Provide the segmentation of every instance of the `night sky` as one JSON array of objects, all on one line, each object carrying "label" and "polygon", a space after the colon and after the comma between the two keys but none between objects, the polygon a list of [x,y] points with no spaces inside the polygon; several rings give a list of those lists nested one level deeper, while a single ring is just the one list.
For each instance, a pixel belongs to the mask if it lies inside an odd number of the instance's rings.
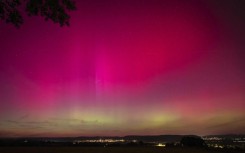
[{"label": "night sky", "polygon": [[85,0],[76,2],[77,10],[71,13],[70,27],[61,27],[40,17],[26,17],[23,25],[18,29],[11,25],[0,21],[0,137],[25,136],[121,136],[134,134],[141,135],[176,134],[193,134],[204,135],[208,134],[245,133],[245,4],[243,0],[167,0]]}]

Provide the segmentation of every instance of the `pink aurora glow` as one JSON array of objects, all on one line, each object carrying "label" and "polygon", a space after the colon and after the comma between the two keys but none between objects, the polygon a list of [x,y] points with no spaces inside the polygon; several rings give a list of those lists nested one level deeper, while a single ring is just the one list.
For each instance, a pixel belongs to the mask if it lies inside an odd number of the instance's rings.
[{"label": "pink aurora glow", "polygon": [[[72,14],[71,27],[60,28],[50,22],[45,22],[40,18],[27,18],[21,29],[17,29],[1,22],[0,29],[1,58],[0,65],[0,136],[36,136],[41,135],[48,136],[99,135],[156,134],[203,134],[233,132],[244,132],[245,107],[244,86],[244,54],[242,45],[238,42],[241,38],[234,30],[241,31],[236,23],[230,24],[231,17],[223,18],[222,11],[218,10],[218,5],[209,1],[167,1],[163,2],[157,1],[101,1],[78,1],[78,10]],[[29,123],[34,121],[36,127],[26,132],[26,127],[33,127]],[[219,127],[221,124],[232,124],[226,127]],[[223,8],[229,7],[227,3]],[[16,121],[11,123],[7,121]]]}]

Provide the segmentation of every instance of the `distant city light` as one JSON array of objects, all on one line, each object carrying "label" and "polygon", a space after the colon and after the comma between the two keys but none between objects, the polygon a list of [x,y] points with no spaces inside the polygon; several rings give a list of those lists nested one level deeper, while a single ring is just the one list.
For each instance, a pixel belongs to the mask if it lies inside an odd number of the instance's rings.
[{"label": "distant city light", "polygon": [[155,146],[161,147],[165,147],[167,145],[160,143],[159,143]]},{"label": "distant city light", "polygon": [[77,144],[86,142],[93,143],[110,143],[121,142],[125,142],[125,140],[123,139],[114,139],[116,140],[112,139],[94,139],[92,140],[76,140],[72,143],[75,144]]}]

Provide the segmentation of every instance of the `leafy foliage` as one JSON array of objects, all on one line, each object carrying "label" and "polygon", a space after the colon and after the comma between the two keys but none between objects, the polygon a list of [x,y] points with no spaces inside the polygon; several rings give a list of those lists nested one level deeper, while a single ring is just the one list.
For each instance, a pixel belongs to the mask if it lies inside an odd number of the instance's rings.
[{"label": "leafy foliage", "polygon": [[8,23],[11,23],[17,27],[20,27],[23,23],[23,18],[19,10],[17,9],[23,4],[24,4],[26,13],[30,16],[41,16],[45,18],[45,20],[51,20],[55,23],[57,23],[61,26],[69,26],[69,23],[70,15],[66,12],[76,10],[75,2],[71,0],[0,0],[0,20],[3,20]]},{"label": "leafy foliage", "polygon": [[0,18],[1,20],[5,20],[7,23],[11,23],[15,25],[17,27],[19,27],[23,22],[23,18],[17,8],[21,4],[19,0],[0,0]]}]

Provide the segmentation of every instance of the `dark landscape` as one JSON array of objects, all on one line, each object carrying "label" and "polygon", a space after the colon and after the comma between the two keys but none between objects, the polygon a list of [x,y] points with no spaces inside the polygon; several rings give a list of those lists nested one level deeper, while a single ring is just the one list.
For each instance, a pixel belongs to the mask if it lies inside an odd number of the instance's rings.
[{"label": "dark landscape", "polygon": [[192,135],[185,136],[181,135],[162,135],[160,136],[136,136],[114,137],[91,137],[49,138],[4,138],[0,139],[0,153],[24,153],[22,152],[30,153],[72,153],[121,153],[125,152],[130,153],[148,153],[152,152],[157,153],[206,153],[241,153],[245,151],[245,135],[217,135],[200,137]]},{"label": "dark landscape", "polygon": [[244,151],[228,150],[211,150],[195,148],[167,148],[147,147],[106,147],[108,148],[100,147],[3,147],[5,148],[0,148],[1,153],[51,153],[244,153]]}]

